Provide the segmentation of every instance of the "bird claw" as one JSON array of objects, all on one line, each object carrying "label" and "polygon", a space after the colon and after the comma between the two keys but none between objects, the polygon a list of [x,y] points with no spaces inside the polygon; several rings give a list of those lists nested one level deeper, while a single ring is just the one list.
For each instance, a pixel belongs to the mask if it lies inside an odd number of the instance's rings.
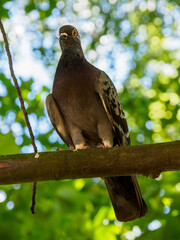
[{"label": "bird claw", "polygon": [[102,144],[98,144],[97,147],[98,148],[104,148],[106,147]]},{"label": "bird claw", "polygon": [[72,152],[73,151],[76,149],[72,146],[69,146],[69,148]]},{"label": "bird claw", "polygon": [[76,146],[76,149],[72,150],[75,151],[80,150],[84,150],[89,148],[89,146]]},{"label": "bird claw", "polygon": [[88,149],[90,147],[86,146],[84,146],[80,149]]},{"label": "bird claw", "polygon": [[66,151],[64,149],[60,148],[59,148],[55,151]]},{"label": "bird claw", "polygon": [[104,146],[104,144],[99,144],[98,143],[97,148],[108,148],[108,146]]}]

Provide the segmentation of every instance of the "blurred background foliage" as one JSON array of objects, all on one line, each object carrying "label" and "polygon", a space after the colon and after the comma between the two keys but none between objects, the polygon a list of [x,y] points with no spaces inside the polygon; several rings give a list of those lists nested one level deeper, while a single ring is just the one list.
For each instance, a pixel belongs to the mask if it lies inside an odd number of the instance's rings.
[{"label": "blurred background foliage", "polygon": [[[45,98],[51,90],[54,74],[60,54],[60,50],[57,35],[59,27],[68,23],[74,25],[79,29],[86,58],[96,66],[106,71],[114,82],[119,92],[120,98],[125,110],[129,126],[132,145],[171,141],[180,139],[180,78],[179,74],[180,66],[180,8],[179,1],[157,0],[101,0],[66,1],[44,0],[16,0],[12,1],[0,0],[0,14],[7,32],[11,50],[14,58],[14,66],[25,102],[39,151],[45,151],[54,150],[61,145],[66,148],[53,129],[48,119],[44,105]],[[4,186],[0,186],[0,239],[23,239],[55,240],[59,239],[72,240],[90,240],[143,239],[147,240],[172,239],[178,239],[180,234],[180,174],[176,172],[163,173],[155,180],[142,176],[138,176],[143,195],[150,211],[144,218],[131,222],[121,223],[116,220],[104,183],[99,179],[83,179],[38,183],[37,195],[36,214],[31,216],[30,208],[31,202],[32,184],[20,184]],[[0,154],[11,154],[33,152],[33,150],[15,89],[10,78],[3,40],[0,33]]]}]

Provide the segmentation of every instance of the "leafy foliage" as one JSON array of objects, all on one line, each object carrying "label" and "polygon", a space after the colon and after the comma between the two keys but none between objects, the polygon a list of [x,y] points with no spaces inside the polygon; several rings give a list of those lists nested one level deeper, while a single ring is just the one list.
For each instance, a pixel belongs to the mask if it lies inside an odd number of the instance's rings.
[{"label": "leafy foliage", "polygon": [[[180,139],[180,99],[178,94],[180,90],[180,81],[179,72],[180,68],[179,29],[180,9],[178,1],[155,0],[132,0],[118,1],[114,0],[92,1],[50,1],[46,0],[26,1],[0,1],[0,15],[5,24],[14,56],[14,63],[20,56],[22,67],[25,56],[20,55],[21,39],[26,37],[30,43],[30,51],[33,59],[43,63],[52,80],[59,57],[59,45],[56,36],[56,32],[61,25],[67,22],[77,24],[87,59],[105,70],[118,86],[120,99],[125,109],[130,131],[132,145],[170,141]],[[124,223],[117,222],[104,184],[100,179],[79,179],[71,181],[46,182],[38,183],[37,196],[36,214],[32,216],[30,212],[32,185],[28,184],[0,186],[0,239],[62,239],[95,240],[108,239],[112,240],[121,239],[178,239],[179,235],[180,216],[179,195],[180,189],[179,172],[163,173],[156,181],[139,175],[139,180],[144,198],[149,208],[149,213],[143,218],[132,222]],[[0,154],[12,154],[33,151],[15,89],[5,67],[7,63],[4,51],[2,38],[0,36],[0,54],[1,58],[0,71]],[[57,136],[48,120],[44,107],[45,96],[50,92],[52,82],[47,84],[39,79],[43,72],[39,70],[38,78],[18,76],[19,82],[36,139],[39,151],[53,150],[63,143]],[[21,17],[24,21],[20,27],[16,16],[18,12],[17,8],[21,10]],[[36,72],[31,63],[26,69],[31,68],[31,73]]]}]

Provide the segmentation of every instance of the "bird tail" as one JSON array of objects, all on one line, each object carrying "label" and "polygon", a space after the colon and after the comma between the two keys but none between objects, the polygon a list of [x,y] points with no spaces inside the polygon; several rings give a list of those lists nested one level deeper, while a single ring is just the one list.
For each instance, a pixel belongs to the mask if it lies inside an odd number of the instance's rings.
[{"label": "bird tail", "polygon": [[117,177],[107,177],[103,178],[107,187],[109,194],[117,219],[122,222],[130,221],[144,216],[148,212],[147,207],[142,197],[138,183],[136,176],[121,176]]}]

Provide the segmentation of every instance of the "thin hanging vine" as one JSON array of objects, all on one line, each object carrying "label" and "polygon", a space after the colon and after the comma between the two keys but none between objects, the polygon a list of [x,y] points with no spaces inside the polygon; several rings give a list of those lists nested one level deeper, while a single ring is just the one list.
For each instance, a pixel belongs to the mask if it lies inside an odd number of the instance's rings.
[{"label": "thin hanging vine", "polygon": [[[31,127],[26,109],[24,104],[24,100],[23,100],[20,88],[18,84],[17,79],[14,72],[13,65],[12,57],[10,52],[9,45],[6,33],[2,22],[0,17],[0,27],[4,41],[5,45],[5,49],[7,54],[9,66],[10,72],[19,98],[22,111],[23,111],[26,124],[27,125],[31,140],[32,145],[34,150],[34,153],[36,153],[38,152],[37,147],[35,143],[35,140],[33,132]],[[31,211],[33,215],[36,212],[34,211],[35,205],[35,199],[37,182],[34,182],[33,185],[33,189],[32,200]]]}]

